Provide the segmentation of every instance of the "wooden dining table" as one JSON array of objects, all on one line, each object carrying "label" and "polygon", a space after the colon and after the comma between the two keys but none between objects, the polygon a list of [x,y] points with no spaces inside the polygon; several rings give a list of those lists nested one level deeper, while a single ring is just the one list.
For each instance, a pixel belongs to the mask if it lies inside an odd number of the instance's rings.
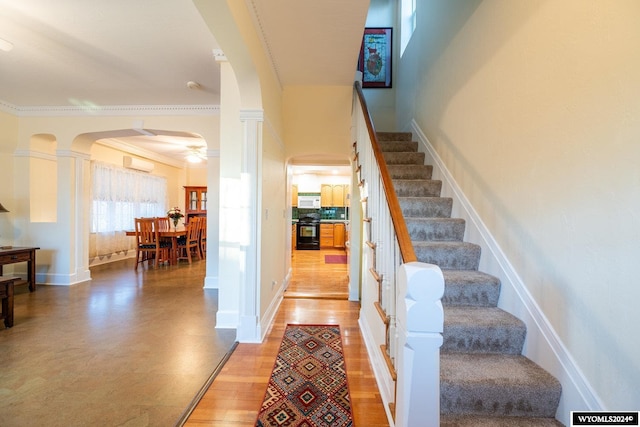
[{"label": "wooden dining table", "polygon": [[[187,236],[187,230],[185,226],[182,225],[175,228],[171,228],[168,230],[164,230],[158,231],[159,238],[171,239],[172,246],[169,257],[170,264],[173,265],[177,264],[177,256],[178,244],[177,242],[179,237]],[[126,236],[136,236],[135,230],[126,230]]]}]

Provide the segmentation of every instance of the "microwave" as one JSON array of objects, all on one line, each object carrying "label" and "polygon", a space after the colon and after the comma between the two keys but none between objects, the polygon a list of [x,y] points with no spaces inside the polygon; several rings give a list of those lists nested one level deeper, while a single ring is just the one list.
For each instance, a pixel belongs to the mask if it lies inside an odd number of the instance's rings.
[{"label": "microwave", "polygon": [[319,195],[305,196],[300,195],[298,198],[298,202],[297,207],[300,208],[313,209],[317,209],[321,208],[321,198]]}]

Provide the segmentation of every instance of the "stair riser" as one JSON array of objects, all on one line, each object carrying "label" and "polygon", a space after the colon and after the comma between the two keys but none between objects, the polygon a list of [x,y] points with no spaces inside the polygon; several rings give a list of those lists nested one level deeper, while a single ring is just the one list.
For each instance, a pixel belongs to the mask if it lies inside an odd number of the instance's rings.
[{"label": "stair riser", "polygon": [[429,165],[387,165],[387,168],[390,174],[392,179],[431,179],[433,167]]},{"label": "stair riser", "polygon": [[442,181],[438,180],[394,180],[393,182],[394,188],[398,197],[439,197],[441,192],[442,185]]},{"label": "stair riser", "polygon": [[448,218],[451,216],[452,206],[452,199],[448,198],[399,198],[399,203],[403,214],[405,218],[413,217],[414,218]]},{"label": "stair riser", "polygon": [[377,132],[376,134],[378,141],[412,141],[412,132]]},{"label": "stair riser", "polygon": [[442,300],[442,304],[446,306],[455,306],[484,307],[491,307],[496,306],[499,296],[499,286],[489,284],[467,285],[459,284],[447,285],[445,282],[445,291]]},{"label": "stair riser", "polygon": [[480,253],[480,246],[465,243],[461,243],[453,245],[444,245],[440,242],[430,243],[419,243],[414,242],[414,249],[418,261],[438,265],[441,269],[464,270],[477,270],[479,265]]},{"label": "stair riser", "polygon": [[410,141],[380,141],[380,147],[383,152],[417,152],[418,148],[418,143]]},{"label": "stair riser", "polygon": [[406,218],[406,224],[412,241],[462,241],[464,236],[465,228],[465,224],[464,220],[458,219],[418,219]]},{"label": "stair riser", "polygon": [[464,325],[448,326],[445,321],[443,336],[444,341],[440,351],[447,352],[484,353],[521,354],[526,333],[525,327],[517,328],[506,326],[483,327],[476,325]]}]

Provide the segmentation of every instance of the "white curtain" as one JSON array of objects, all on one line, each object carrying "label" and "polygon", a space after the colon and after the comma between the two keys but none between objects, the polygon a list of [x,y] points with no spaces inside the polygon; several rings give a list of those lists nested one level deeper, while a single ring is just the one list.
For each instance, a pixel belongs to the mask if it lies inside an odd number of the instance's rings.
[{"label": "white curtain", "polygon": [[167,183],[166,178],[147,174],[104,163],[92,161],[91,176],[92,187],[91,196],[91,214],[89,259],[102,257],[135,249],[135,238],[126,236],[125,231],[134,229],[134,217],[145,217],[166,216],[166,205]]}]

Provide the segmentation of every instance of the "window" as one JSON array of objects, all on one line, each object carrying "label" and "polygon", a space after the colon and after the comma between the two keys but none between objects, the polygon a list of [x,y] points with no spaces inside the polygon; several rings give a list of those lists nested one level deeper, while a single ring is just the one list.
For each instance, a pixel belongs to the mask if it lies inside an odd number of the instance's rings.
[{"label": "window", "polygon": [[400,41],[401,45],[400,54],[402,56],[417,26],[417,0],[401,0],[401,18],[400,27],[401,37]]},{"label": "window", "polygon": [[134,229],[134,218],[139,217],[166,216],[166,203],[167,185],[166,178],[151,175],[99,162],[92,162],[91,175],[92,184],[91,195],[90,232],[96,235],[90,241],[90,258],[121,252],[135,247],[133,238],[125,236],[123,231]]}]

